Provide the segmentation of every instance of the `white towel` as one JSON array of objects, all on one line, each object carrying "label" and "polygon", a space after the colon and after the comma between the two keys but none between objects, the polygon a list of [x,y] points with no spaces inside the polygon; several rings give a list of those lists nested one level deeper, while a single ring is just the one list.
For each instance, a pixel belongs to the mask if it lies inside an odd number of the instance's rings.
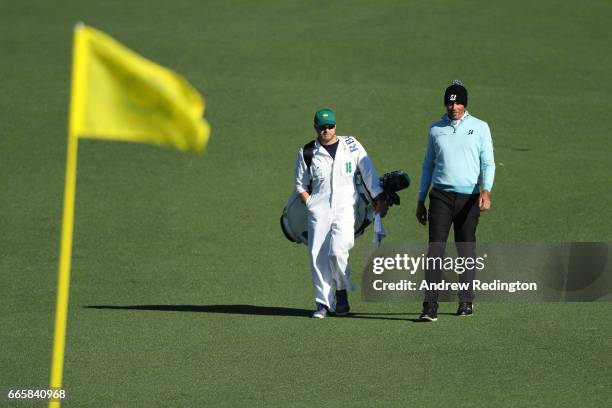
[{"label": "white towel", "polygon": [[384,226],[382,222],[382,220],[379,214],[376,214],[374,218],[374,235],[373,240],[372,242],[379,245],[386,236],[386,234]]}]

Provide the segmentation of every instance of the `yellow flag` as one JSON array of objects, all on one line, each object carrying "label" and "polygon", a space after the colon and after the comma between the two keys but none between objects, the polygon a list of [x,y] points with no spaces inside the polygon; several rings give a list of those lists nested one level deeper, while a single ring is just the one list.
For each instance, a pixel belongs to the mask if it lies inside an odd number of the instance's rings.
[{"label": "yellow flag", "polygon": [[202,151],[207,144],[210,133],[210,127],[203,117],[205,103],[201,95],[181,76],[140,56],[102,32],[81,24],[76,28],[73,58],[73,71],[70,116],[70,132],[80,138],[91,138],[143,142],[173,146],[180,150]]}]

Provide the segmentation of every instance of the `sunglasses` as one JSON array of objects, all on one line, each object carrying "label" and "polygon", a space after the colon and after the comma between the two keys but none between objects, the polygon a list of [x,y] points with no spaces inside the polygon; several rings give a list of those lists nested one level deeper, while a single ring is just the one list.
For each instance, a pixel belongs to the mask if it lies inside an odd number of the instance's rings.
[{"label": "sunglasses", "polygon": [[337,126],[334,124],[330,124],[326,125],[322,125],[317,127],[318,130],[320,131],[333,129]]}]

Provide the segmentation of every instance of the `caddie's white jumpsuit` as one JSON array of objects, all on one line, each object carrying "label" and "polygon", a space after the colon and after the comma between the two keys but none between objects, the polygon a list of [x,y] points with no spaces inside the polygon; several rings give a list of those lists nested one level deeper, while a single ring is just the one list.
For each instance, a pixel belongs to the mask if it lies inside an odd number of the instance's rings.
[{"label": "caddie's white jumpsuit", "polygon": [[383,191],[380,185],[378,176],[365,150],[357,140],[350,136],[338,136],[339,143],[334,160],[324,147],[316,139],[309,173],[303,157],[303,148],[299,150],[296,162],[296,193],[311,192],[306,204],[308,211],[308,247],[310,254],[315,301],[328,307],[329,311],[334,311],[334,295],[332,283],[336,283],[336,290],[354,290],[348,265],[349,250],[354,246],[355,205],[358,198],[354,180],[357,169],[361,172],[364,183],[373,198]]}]

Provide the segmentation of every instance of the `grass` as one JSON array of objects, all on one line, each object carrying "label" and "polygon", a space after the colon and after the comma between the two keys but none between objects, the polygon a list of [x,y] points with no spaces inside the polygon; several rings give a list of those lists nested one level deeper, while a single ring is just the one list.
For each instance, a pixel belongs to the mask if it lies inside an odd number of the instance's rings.
[{"label": "grass", "polygon": [[[316,321],[306,318],[313,305],[305,248],[288,243],[278,228],[278,218],[291,188],[295,151],[313,137],[311,118],[314,110],[326,105],[336,109],[340,133],[359,137],[380,172],[401,168],[418,180],[428,125],[442,115],[442,90],[453,78],[461,78],[470,91],[470,113],[491,123],[497,166],[492,212],[482,216],[477,237],[488,242],[611,241],[612,202],[608,105],[612,59],[607,50],[611,5],[604,1],[483,2],[413,2],[216,1],[155,2],[81,1],[3,3],[0,15],[0,70],[2,77],[0,136],[2,191],[0,198],[0,306],[2,311],[0,388],[40,388],[48,386],[63,187],[72,26],[79,19],[112,35],[136,51],[182,74],[204,93],[213,134],[207,152],[200,156],[144,145],[83,140],[80,144],[71,293],[64,382],[70,396],[64,406],[405,406],[413,404],[469,406],[601,406],[611,399],[610,303],[481,303],[470,320],[444,315],[432,326],[412,323],[421,308],[415,303],[365,303],[352,295],[353,318]],[[402,194],[403,205],[392,209],[385,225],[391,242],[424,241],[426,231],[414,221],[415,186]],[[453,313],[455,304],[444,304],[441,312]]]}]

